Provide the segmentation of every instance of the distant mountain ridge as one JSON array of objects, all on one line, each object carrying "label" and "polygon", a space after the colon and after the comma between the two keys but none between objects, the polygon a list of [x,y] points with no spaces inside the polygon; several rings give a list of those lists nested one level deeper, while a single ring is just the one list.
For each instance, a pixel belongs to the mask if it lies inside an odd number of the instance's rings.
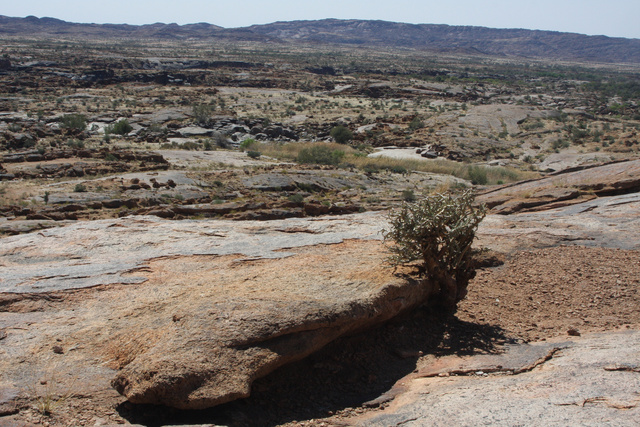
[{"label": "distant mountain ridge", "polygon": [[206,23],[181,25],[160,23],[145,25],[111,24],[85,24],[71,23],[53,18],[13,18],[0,15],[0,35],[97,38],[202,39],[247,40],[289,44],[306,43],[369,47],[397,47],[442,52],[457,52],[510,57],[612,63],[640,64],[640,39],[617,38],[548,31],[517,29],[494,29],[483,27],[396,23],[386,21],[326,19],[322,20],[278,22],[241,28],[229,29]]}]

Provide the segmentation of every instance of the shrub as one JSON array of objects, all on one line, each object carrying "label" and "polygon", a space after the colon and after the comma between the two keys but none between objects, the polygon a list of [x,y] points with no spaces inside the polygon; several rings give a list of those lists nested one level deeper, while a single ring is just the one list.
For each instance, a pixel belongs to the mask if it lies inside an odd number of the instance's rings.
[{"label": "shrub", "polygon": [[567,148],[571,145],[570,144],[568,141],[561,139],[557,139],[551,143],[551,147],[555,150],[557,150],[561,148]]},{"label": "shrub", "polygon": [[412,119],[412,120],[409,124],[409,129],[413,131],[417,130],[424,127],[424,122],[417,116]]},{"label": "shrub", "polygon": [[303,148],[298,154],[296,158],[296,162],[304,164],[339,165],[345,155],[344,151],[331,149],[331,148],[327,146],[317,145],[310,148]]},{"label": "shrub", "polygon": [[212,120],[213,107],[209,105],[205,104],[197,104],[199,105],[194,105],[192,110],[194,118],[197,124],[201,126],[208,126],[211,124]]},{"label": "shrub", "polygon": [[216,146],[222,148],[228,148],[229,146],[229,142],[224,134],[220,132],[214,132],[212,136],[212,139]]},{"label": "shrub", "polygon": [[302,203],[304,200],[304,196],[303,196],[300,194],[296,193],[296,194],[289,195],[288,198],[289,201],[295,203]]},{"label": "shrub", "polygon": [[86,186],[84,184],[80,183],[77,183],[74,188],[74,192],[86,192],[87,190]]},{"label": "shrub", "polygon": [[478,166],[469,166],[468,170],[468,174],[469,178],[474,185],[486,185],[488,182],[487,173],[486,169]]},{"label": "shrub", "polygon": [[132,131],[134,127],[132,127],[127,119],[121,119],[115,123],[106,127],[105,130],[105,135],[112,134],[125,135]]},{"label": "shrub", "polygon": [[241,151],[249,150],[253,145],[257,144],[257,141],[255,139],[251,138],[247,138],[240,143],[240,147]]},{"label": "shrub", "polygon": [[255,159],[259,158],[261,155],[262,154],[258,151],[250,150],[247,153],[247,154],[250,158]]},{"label": "shrub", "polygon": [[410,189],[406,189],[402,191],[402,199],[407,202],[414,202],[416,199],[415,193]]},{"label": "shrub", "polygon": [[71,139],[67,141],[66,144],[69,148],[76,149],[80,149],[84,148],[85,145],[83,141],[74,139]]},{"label": "shrub", "polygon": [[352,132],[346,127],[342,125],[338,125],[331,130],[330,134],[334,139],[337,143],[344,144],[348,143],[353,137]]},{"label": "shrub", "polygon": [[442,303],[447,307],[455,309],[456,304],[465,296],[468,283],[476,274],[471,263],[471,247],[478,226],[486,214],[486,206],[473,206],[474,195],[470,190],[455,194],[449,193],[435,194],[415,203],[406,203],[398,210],[391,212],[389,219],[391,228],[383,232],[385,240],[394,242],[390,247],[391,255],[389,262],[396,265],[420,261],[419,270],[426,275],[428,280],[438,285],[438,292]]},{"label": "shrub", "polygon": [[86,116],[79,114],[67,114],[62,116],[59,120],[59,122],[62,128],[71,130],[77,132],[83,132],[86,128]]}]

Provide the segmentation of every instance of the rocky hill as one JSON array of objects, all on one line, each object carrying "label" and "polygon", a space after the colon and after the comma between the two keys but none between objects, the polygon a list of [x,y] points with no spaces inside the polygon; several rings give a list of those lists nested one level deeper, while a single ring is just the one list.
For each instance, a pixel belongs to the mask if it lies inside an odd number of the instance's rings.
[{"label": "rocky hill", "polygon": [[327,19],[315,21],[280,22],[272,24],[248,27],[254,32],[286,40],[371,46],[400,47],[475,54],[586,61],[640,63],[640,40],[595,36],[547,31],[536,31],[521,29],[495,29],[480,27],[422,24],[418,25],[380,21],[346,20]]},{"label": "rocky hill", "polygon": [[335,44],[348,46],[397,47],[425,50],[447,53],[459,53],[522,58],[537,58],[559,60],[640,64],[640,40],[547,31],[537,31],[521,29],[494,29],[481,27],[399,23],[382,21],[324,19],[326,20],[280,22],[243,28],[227,29],[207,23],[200,23],[184,25],[158,23],[140,26],[121,24],[84,24],[72,23],[52,18],[39,18],[32,16],[21,18],[0,16],[0,35],[23,36],[54,36],[58,37],[180,39],[184,38],[265,41],[292,44],[310,43],[315,44]]}]

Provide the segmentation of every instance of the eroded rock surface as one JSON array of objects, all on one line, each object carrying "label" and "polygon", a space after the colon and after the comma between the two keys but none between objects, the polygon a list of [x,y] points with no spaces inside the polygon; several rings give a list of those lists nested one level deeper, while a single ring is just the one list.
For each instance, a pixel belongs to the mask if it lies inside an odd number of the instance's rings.
[{"label": "eroded rock surface", "polygon": [[506,186],[484,192],[478,197],[478,201],[485,203],[491,208],[493,213],[509,214],[517,212],[543,210],[560,206],[579,203],[601,196],[636,192],[640,191],[640,160],[633,160],[574,170],[569,170],[540,179]]},{"label": "eroded rock surface", "polygon": [[379,239],[384,217],[379,214],[361,214],[346,218],[234,223],[218,221],[193,221],[171,222],[149,217],[79,223],[66,227],[3,239],[0,323],[7,336],[1,342],[2,388],[8,392],[27,388],[53,369],[64,384],[82,382],[84,392],[109,393],[109,383],[134,403],[152,403],[192,409],[204,408],[249,395],[252,382],[284,364],[302,358],[340,336],[379,323],[423,302],[431,292],[430,287],[401,278],[384,265],[385,251]]},{"label": "eroded rock surface", "polygon": [[[334,339],[384,321],[428,299],[431,289],[394,274],[384,263],[385,253],[380,233],[387,223],[385,212],[318,218],[235,222],[212,220],[167,221],[149,215],[79,223],[2,239],[0,251],[0,387],[3,396],[17,396],[54,371],[61,389],[77,384],[78,393],[103,396],[104,401],[118,402],[120,398],[111,385],[132,402],[163,404],[180,408],[204,408],[249,395],[252,382],[283,365],[312,353]],[[639,194],[624,194],[539,212],[488,216],[479,229],[479,245],[504,252],[569,243],[636,249],[640,241]],[[17,401],[9,397],[3,405]]]},{"label": "eroded rock surface", "polygon": [[[590,335],[558,343],[545,343],[516,347],[507,351],[506,355],[481,355],[467,358],[451,357],[438,361],[435,367],[426,366],[410,377],[402,380],[404,390],[388,408],[372,415],[349,420],[349,425],[374,426],[464,425],[603,425],[611,423],[622,426],[636,426],[640,411],[640,402],[637,391],[640,386],[640,375],[637,362],[640,358],[640,331],[625,331]],[[543,349],[555,349],[542,358],[537,358]],[[509,354],[514,349],[518,354]]]}]

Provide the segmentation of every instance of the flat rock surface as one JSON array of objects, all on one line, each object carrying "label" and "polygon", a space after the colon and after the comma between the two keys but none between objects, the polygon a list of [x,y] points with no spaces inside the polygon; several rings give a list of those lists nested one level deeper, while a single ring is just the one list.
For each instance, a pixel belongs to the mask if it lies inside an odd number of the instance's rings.
[{"label": "flat rock surface", "polygon": [[522,248],[541,247],[548,247],[560,244],[575,244],[613,248],[640,249],[640,193],[598,198],[585,202],[542,211],[507,215],[488,215],[480,226],[478,235],[480,245],[504,252],[508,252]]},{"label": "flat rock surface", "polygon": [[[337,338],[384,321],[428,298],[429,289],[401,278],[384,265],[385,252],[379,231],[387,224],[385,212],[328,217],[256,222],[205,220],[168,221],[143,216],[78,223],[59,228],[3,238],[0,248],[0,408],[4,413],[46,395],[49,385],[60,396],[72,389],[74,396],[91,396],[92,413],[117,420],[111,409],[124,401],[112,386],[134,403],[158,403],[181,408],[201,408],[248,396],[255,380],[282,366],[315,352]],[[560,335],[570,326],[589,331],[590,325],[621,326],[634,316],[637,298],[637,252],[630,250],[575,247],[576,252],[558,246],[564,243],[591,243],[611,248],[638,249],[638,199],[634,194],[594,199],[586,203],[539,212],[510,215],[489,215],[479,230],[480,245],[511,254],[514,263],[486,274],[479,272],[457,314],[465,321],[504,325],[505,331],[534,341],[543,329]],[[504,360],[467,365],[470,370],[515,366]],[[541,248],[527,259],[522,249]],[[522,322],[524,311],[532,323]],[[563,289],[552,299],[553,289]]]},{"label": "flat rock surface", "polygon": [[572,171],[568,171],[549,176],[536,180],[509,185],[496,189],[491,189],[479,195],[478,201],[485,203],[496,213],[508,214],[516,212],[547,209],[563,205],[579,203],[592,199],[598,195],[607,195],[638,192],[640,188],[640,160],[633,160],[614,163]]},{"label": "flat rock surface", "polygon": [[[350,425],[373,426],[423,426],[428,419],[428,425],[453,425],[466,426],[489,425],[511,426],[516,425],[604,425],[635,426],[640,418],[640,397],[638,393],[640,386],[640,331],[629,331],[594,334],[557,343],[543,343],[520,347],[519,351],[532,352],[529,359],[510,355],[478,356],[466,358],[451,358],[438,369],[440,376],[421,378],[432,373],[427,366],[401,382],[405,390],[387,409],[367,416],[348,420]],[[514,372],[511,365],[497,368],[496,362],[504,359],[519,364],[524,368],[532,361],[538,362],[520,373]],[[541,349],[556,348],[548,354],[549,360],[535,358]]]},{"label": "flat rock surface", "polygon": [[250,395],[250,383],[280,366],[310,354],[340,336],[379,323],[423,302],[431,288],[401,278],[383,264],[385,252],[379,238],[383,217],[375,214],[363,214],[348,217],[264,222],[184,221],[173,222],[141,217],[79,223],[66,227],[3,239],[2,252],[0,329],[6,334],[0,342],[1,383],[6,395],[33,387],[41,378],[55,374],[62,389],[77,381],[81,392],[111,394],[110,382],[131,401],[199,409]]}]

